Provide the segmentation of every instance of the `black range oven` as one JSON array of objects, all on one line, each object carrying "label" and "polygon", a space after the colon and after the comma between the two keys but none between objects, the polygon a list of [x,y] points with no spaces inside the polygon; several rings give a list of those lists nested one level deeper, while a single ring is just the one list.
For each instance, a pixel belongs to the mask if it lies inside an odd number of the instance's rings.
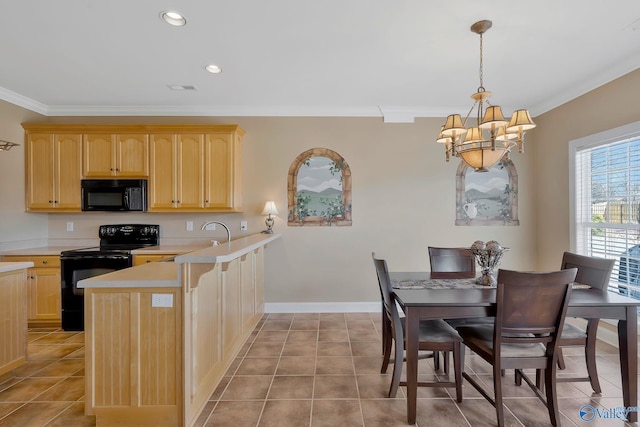
[{"label": "black range oven", "polygon": [[84,290],[77,287],[78,281],[133,266],[131,250],[159,245],[159,225],[130,224],[126,225],[120,225],[103,225],[99,227],[100,246],[66,251],[61,252],[62,330],[84,331]]}]

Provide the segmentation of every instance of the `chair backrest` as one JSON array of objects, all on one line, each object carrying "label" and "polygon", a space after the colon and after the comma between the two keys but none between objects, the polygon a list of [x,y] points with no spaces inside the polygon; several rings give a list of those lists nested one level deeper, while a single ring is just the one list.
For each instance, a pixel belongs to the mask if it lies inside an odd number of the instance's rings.
[{"label": "chair backrest", "polygon": [[576,268],[551,272],[522,272],[500,269],[497,277],[496,312],[494,339],[497,350],[500,343],[544,343],[547,347],[547,352],[554,351],[557,344],[557,338],[563,326],[571,290],[571,284],[574,280],[577,272]]},{"label": "chair backrest", "polygon": [[385,309],[390,320],[393,322],[397,316],[399,320],[399,314],[393,294],[393,289],[385,259],[377,259],[374,252],[372,256],[378,279],[379,286]]},{"label": "chair backrest", "polygon": [[564,251],[561,268],[563,269],[572,268],[577,268],[578,270],[575,281],[579,283],[588,285],[592,287],[606,292],[612,271],[615,263],[615,259],[608,259],[596,257],[590,257]]},{"label": "chair backrest", "polygon": [[476,262],[474,256],[469,248],[450,248],[428,247],[431,274],[431,278],[438,279],[474,278],[476,274]]}]

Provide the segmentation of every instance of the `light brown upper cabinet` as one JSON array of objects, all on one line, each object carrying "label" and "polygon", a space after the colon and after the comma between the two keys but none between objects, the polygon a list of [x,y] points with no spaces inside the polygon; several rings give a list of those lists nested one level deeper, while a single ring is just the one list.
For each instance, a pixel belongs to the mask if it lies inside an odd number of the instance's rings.
[{"label": "light brown upper cabinet", "polygon": [[203,206],[203,160],[204,138],[203,134],[151,134],[150,138],[151,144],[151,170],[149,186],[149,211],[200,210]]},{"label": "light brown upper cabinet", "polygon": [[190,212],[205,211],[240,212],[242,208],[241,189],[241,170],[242,150],[241,139],[244,131],[237,126],[186,126],[183,132],[170,134],[150,134],[150,145],[149,211],[161,212],[186,211]]},{"label": "light brown upper cabinet", "polygon": [[41,212],[80,211],[80,182],[82,178],[148,178],[148,210],[154,212],[240,212],[242,208],[242,138],[245,130],[236,125],[135,125],[25,124],[27,151],[27,210]]},{"label": "light brown upper cabinet", "polygon": [[82,169],[82,134],[31,133],[27,128],[25,139],[26,143],[26,210],[32,212],[81,211],[81,199],[80,184]]},{"label": "light brown upper cabinet", "polygon": [[89,178],[113,177],[132,178],[143,178],[149,176],[149,147],[148,134],[106,134],[85,134],[83,140],[83,176]]}]

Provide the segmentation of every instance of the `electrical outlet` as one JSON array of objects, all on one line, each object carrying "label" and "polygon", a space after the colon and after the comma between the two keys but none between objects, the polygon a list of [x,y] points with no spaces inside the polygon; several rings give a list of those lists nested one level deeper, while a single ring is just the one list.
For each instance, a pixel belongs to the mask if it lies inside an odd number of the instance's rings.
[{"label": "electrical outlet", "polygon": [[193,221],[186,221],[186,230],[189,231],[193,231]]},{"label": "electrical outlet", "polygon": [[173,294],[154,294],[156,293],[152,294],[152,307],[173,307]]},{"label": "electrical outlet", "polygon": [[67,222],[66,225],[66,229],[69,233],[70,232],[74,231],[74,223],[72,222]]},{"label": "electrical outlet", "polygon": [[247,221],[241,221],[240,228],[241,231],[247,231],[248,227],[247,226]]}]

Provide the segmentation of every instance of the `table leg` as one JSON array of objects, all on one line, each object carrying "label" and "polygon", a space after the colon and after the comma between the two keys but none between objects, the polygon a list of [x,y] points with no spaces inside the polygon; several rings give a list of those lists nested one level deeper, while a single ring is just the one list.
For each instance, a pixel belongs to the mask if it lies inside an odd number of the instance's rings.
[{"label": "table leg", "polygon": [[[627,408],[638,406],[638,372],[637,359],[638,355],[637,346],[637,307],[629,305],[626,309],[626,319],[619,321],[618,326],[619,353],[621,369],[623,397],[623,405]],[[638,416],[637,412],[628,412],[628,422],[638,422]]]},{"label": "table leg", "polygon": [[407,307],[406,312],[405,327],[406,345],[407,387],[407,412],[408,424],[415,424],[416,420],[418,365],[419,317],[411,308]]}]

